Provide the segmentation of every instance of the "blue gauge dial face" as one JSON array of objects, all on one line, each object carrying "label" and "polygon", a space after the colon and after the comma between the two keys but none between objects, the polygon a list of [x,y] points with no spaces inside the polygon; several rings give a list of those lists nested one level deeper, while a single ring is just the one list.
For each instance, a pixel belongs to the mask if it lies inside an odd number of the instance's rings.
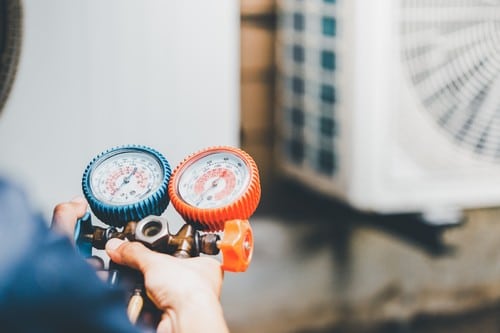
[{"label": "blue gauge dial face", "polygon": [[123,205],[132,204],[143,200],[154,194],[162,185],[164,181],[164,171],[161,163],[153,156],[147,153],[135,151],[124,151],[119,153],[110,155],[97,163],[91,172],[90,177],[90,188],[93,195],[100,202],[111,205]]}]

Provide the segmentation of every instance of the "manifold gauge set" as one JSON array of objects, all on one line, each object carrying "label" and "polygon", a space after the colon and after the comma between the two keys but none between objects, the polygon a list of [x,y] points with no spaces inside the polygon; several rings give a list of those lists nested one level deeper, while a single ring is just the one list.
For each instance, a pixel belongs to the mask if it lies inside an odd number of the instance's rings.
[{"label": "manifold gauge set", "polygon": [[[234,272],[244,272],[251,261],[253,250],[253,233],[248,220],[258,206],[261,193],[258,168],[251,156],[241,149],[227,146],[210,147],[189,155],[172,171],[167,159],[155,149],[138,145],[128,145],[113,148],[100,153],[86,167],[82,180],[82,189],[94,216],[107,226],[93,225],[90,212],[77,222],[74,235],[77,248],[84,257],[91,257],[93,248],[102,250],[108,240],[115,237],[140,242],[152,250],[182,258],[195,257],[201,254],[214,255],[222,253],[222,269]],[[168,222],[162,215],[170,202],[185,222],[175,234],[170,233]],[[117,280],[119,274],[124,275],[126,269],[110,263],[109,270],[113,281]],[[128,314],[132,321],[137,320],[138,314]],[[133,287],[138,294],[137,286],[141,282],[139,277]]]}]

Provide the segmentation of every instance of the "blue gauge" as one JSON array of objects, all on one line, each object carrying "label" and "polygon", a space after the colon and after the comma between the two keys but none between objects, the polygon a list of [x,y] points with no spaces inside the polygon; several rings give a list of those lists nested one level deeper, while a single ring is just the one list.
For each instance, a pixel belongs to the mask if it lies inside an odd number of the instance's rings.
[{"label": "blue gauge", "polygon": [[128,221],[138,221],[149,215],[161,215],[167,207],[169,200],[167,191],[171,170],[169,163],[160,153],[153,149],[145,146],[130,145],[113,148],[102,153],[92,160],[85,170],[82,181],[83,192],[88,201],[92,211],[103,223],[118,227],[124,226]]}]

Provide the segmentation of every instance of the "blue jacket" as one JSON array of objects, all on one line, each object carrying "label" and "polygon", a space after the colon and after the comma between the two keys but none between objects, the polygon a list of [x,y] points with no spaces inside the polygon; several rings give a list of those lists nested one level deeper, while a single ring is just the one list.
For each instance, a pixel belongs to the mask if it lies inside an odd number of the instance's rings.
[{"label": "blue jacket", "polygon": [[34,332],[38,333],[53,332],[116,332],[125,333],[139,331],[131,325],[126,315],[124,293],[117,289],[113,289],[100,281],[90,267],[76,252],[67,238],[51,231],[40,215],[33,213],[23,192],[16,186],[0,178],[0,332]]}]

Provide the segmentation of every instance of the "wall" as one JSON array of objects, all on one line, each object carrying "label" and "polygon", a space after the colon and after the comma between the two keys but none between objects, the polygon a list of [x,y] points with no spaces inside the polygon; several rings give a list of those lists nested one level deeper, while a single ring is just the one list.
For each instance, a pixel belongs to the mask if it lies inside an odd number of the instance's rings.
[{"label": "wall", "polygon": [[113,146],[132,143],[150,145],[163,153],[174,167],[186,155],[207,145],[238,145],[238,29],[239,23],[238,4],[231,0],[208,1],[198,0],[167,2],[157,0],[141,1],[109,1],[25,0],[24,5],[24,36],[18,75],[0,122],[0,171],[16,178],[29,188],[34,202],[48,217],[55,203],[67,200],[81,193],[80,184],[82,173],[87,163],[98,153]]},{"label": "wall", "polygon": [[241,136],[242,148],[252,155],[259,166],[263,196],[267,196],[272,189],[274,181],[273,144],[274,116],[275,52],[275,27],[276,23],[275,4],[273,0],[242,0],[240,5],[241,13],[240,43],[241,59]]}]

